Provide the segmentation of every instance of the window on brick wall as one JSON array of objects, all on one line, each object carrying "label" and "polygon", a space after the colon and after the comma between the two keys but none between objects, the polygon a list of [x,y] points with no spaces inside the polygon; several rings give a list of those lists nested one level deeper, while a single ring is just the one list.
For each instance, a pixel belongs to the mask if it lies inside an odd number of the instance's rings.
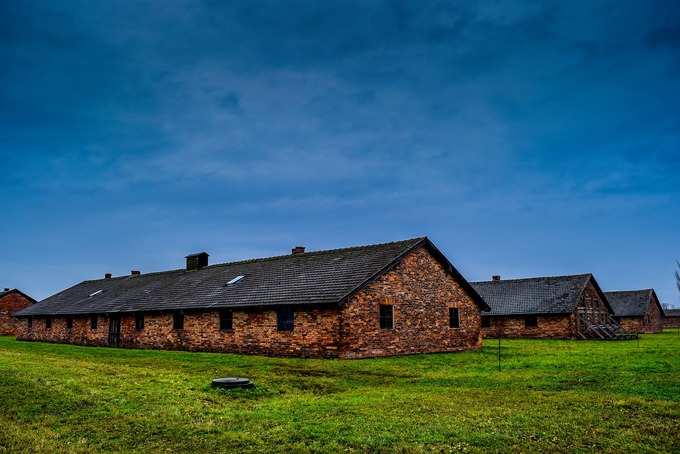
[{"label": "window on brick wall", "polygon": [[52,319],[48,317],[48,318],[45,319],[45,328],[47,329],[51,329],[52,325]]},{"label": "window on brick wall", "polygon": [[29,316],[27,319],[27,326],[30,331],[32,328],[32,317]]},{"label": "window on brick wall", "polygon": [[98,324],[98,316],[95,315],[90,317],[90,329],[93,330],[97,330]]},{"label": "window on brick wall", "polygon": [[233,329],[233,313],[229,308],[221,310],[219,315],[220,317],[219,322],[220,326],[220,330],[228,331]]},{"label": "window on brick wall", "polygon": [[183,312],[177,312],[173,313],[173,328],[176,330],[180,330],[184,328],[184,316]]},{"label": "window on brick wall", "polygon": [[482,316],[481,319],[481,327],[484,328],[490,328],[491,326],[491,318],[488,316]]},{"label": "window on brick wall", "polygon": [[292,331],[294,327],[294,312],[292,306],[282,306],[277,309],[277,330],[282,331]]},{"label": "window on brick wall", "polygon": [[135,328],[138,332],[144,329],[144,321],[145,323],[144,314],[142,313],[136,313],[135,316]]},{"label": "window on brick wall", "polygon": [[537,315],[530,315],[525,317],[525,327],[537,327],[538,325]]},{"label": "window on brick wall", "polygon": [[394,325],[393,314],[393,305],[381,304],[379,310],[379,321],[381,329],[393,329]]},{"label": "window on brick wall", "polygon": [[69,318],[66,319],[66,329],[70,331],[73,327],[73,319],[69,317]]},{"label": "window on brick wall", "polygon": [[459,313],[459,309],[457,308],[449,308],[449,327],[452,328],[459,328],[460,326]]}]

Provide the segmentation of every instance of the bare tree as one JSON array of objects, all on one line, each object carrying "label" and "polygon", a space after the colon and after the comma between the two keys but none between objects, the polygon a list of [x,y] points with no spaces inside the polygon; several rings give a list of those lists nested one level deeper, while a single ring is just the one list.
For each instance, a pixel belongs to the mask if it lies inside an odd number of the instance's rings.
[{"label": "bare tree", "polygon": [[679,291],[680,291],[680,261],[676,261],[677,267],[678,265],[678,270],[675,271],[676,284]]}]

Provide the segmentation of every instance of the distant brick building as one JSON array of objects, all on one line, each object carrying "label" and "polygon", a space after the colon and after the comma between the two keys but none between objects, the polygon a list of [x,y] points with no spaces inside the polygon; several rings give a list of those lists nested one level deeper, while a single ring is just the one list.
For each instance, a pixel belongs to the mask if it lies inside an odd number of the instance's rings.
[{"label": "distant brick building", "polygon": [[580,275],[503,280],[496,276],[491,281],[471,282],[473,286],[490,307],[489,311],[482,313],[482,330],[485,337],[568,338],[608,339],[623,336],[613,318],[613,311],[592,274]]},{"label": "distant brick building", "polygon": [[307,253],[299,247],[290,255],[208,266],[208,255],[204,253],[188,256],[186,269],[156,273],[140,274],[82,282],[19,313],[21,321],[17,339],[129,347],[214,351],[293,356],[354,358],[473,349],[481,346],[480,309],[489,309],[486,304],[446,258],[426,237],[392,243]]},{"label": "distant brick building", "polygon": [[663,310],[659,301],[653,289],[607,292],[606,296],[614,310],[616,318],[624,329],[631,332],[642,333],[657,333],[663,331]]},{"label": "distant brick building", "polygon": [[665,309],[664,311],[663,324],[664,328],[680,328],[680,309]]},{"label": "distant brick building", "polygon": [[25,308],[36,302],[33,298],[16,289],[5,288],[4,291],[0,291],[0,335],[14,335],[16,330],[17,319],[12,315],[20,310]]}]

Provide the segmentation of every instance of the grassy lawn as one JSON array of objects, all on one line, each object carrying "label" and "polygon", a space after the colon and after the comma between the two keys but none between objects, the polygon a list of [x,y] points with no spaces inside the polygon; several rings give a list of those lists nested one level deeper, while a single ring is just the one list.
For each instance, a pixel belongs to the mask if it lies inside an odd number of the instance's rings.
[{"label": "grassy lawn", "polygon": [[[626,342],[503,340],[503,372],[497,372],[496,343],[490,339],[483,351],[353,361],[285,359],[237,355],[114,349],[21,342],[0,336],[0,452],[115,451],[372,451],[463,451],[472,452],[545,451],[680,452],[680,335],[675,331]],[[223,391],[210,388],[210,379],[220,376],[246,376],[258,384],[251,390]]]}]

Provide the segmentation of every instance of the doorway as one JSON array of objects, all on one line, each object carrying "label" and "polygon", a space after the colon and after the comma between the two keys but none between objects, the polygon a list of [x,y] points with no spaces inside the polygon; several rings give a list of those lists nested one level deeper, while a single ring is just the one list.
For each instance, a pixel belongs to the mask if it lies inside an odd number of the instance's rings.
[{"label": "doorway", "polygon": [[121,327],[121,320],[120,315],[114,314],[109,314],[109,331],[108,340],[109,346],[116,347],[120,347]]}]

